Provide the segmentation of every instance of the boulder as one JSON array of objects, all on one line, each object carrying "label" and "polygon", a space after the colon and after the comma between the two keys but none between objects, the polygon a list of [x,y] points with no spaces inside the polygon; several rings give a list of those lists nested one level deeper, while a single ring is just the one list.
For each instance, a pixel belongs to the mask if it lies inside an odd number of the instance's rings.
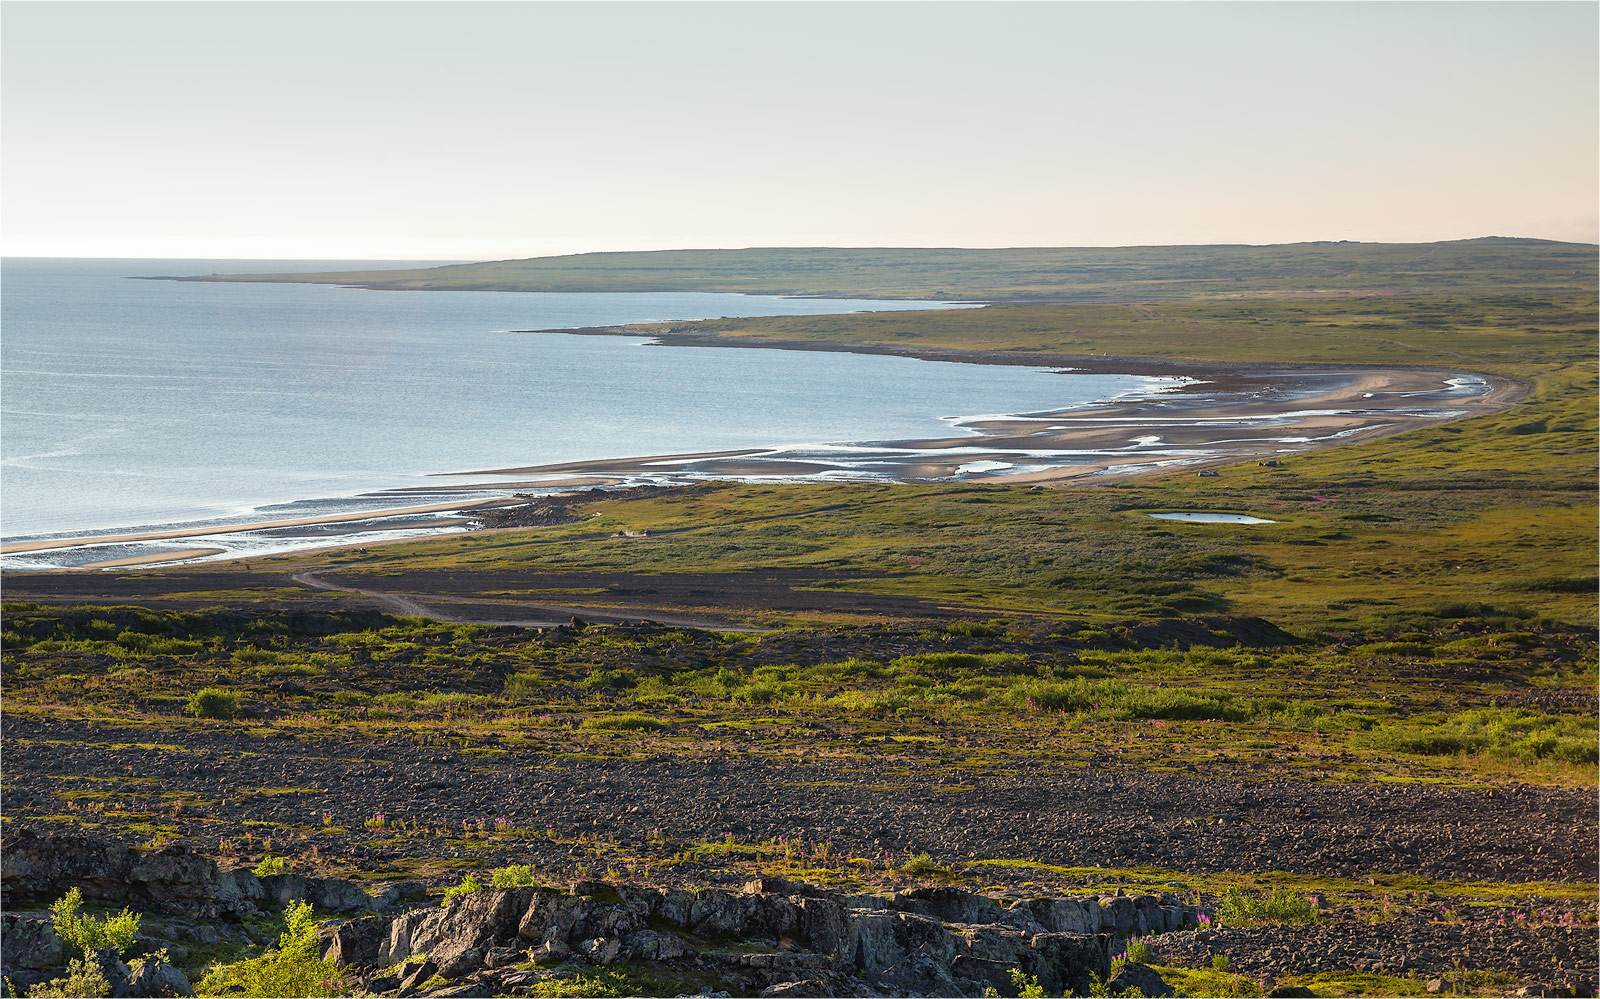
[{"label": "boulder", "polygon": [[1097,932],[1127,936],[1135,934],[1138,923],[1139,911],[1133,899],[1127,896],[1104,897],[1100,901],[1100,924]]},{"label": "boulder", "polygon": [[888,902],[891,908],[931,917],[947,923],[993,923],[1001,921],[1001,907],[995,900],[949,887],[918,887],[893,895]]},{"label": "boulder", "polygon": [[0,936],[5,944],[0,949],[5,976],[14,976],[20,971],[46,971],[64,966],[66,959],[66,945],[57,935],[50,920],[29,918],[6,913],[0,920]]},{"label": "boulder", "polygon": [[193,997],[195,993],[190,982],[182,972],[164,961],[156,959],[147,959],[134,965],[127,984],[127,995],[145,997]]},{"label": "boulder", "polygon": [[824,898],[799,897],[793,899],[796,906],[799,933],[802,943],[813,952],[829,955],[842,962],[850,958],[851,933],[846,910],[840,902]]},{"label": "boulder", "polygon": [[1155,970],[1144,964],[1131,962],[1121,966],[1106,984],[1112,994],[1138,989],[1145,997],[1169,997],[1177,994],[1175,989],[1166,983]]},{"label": "boulder", "polygon": [[123,962],[115,947],[104,947],[85,955],[85,960],[94,965],[98,966],[102,974],[111,987],[111,996],[116,999],[138,995],[129,988],[129,981],[132,975],[132,969]]},{"label": "boulder", "polygon": [[0,882],[11,906],[10,896],[58,897],[72,887],[79,887],[86,899],[97,901],[126,900],[132,859],[127,847],[118,841],[81,832],[63,831],[40,835],[30,828],[20,828],[0,838]]},{"label": "boulder", "polygon": [[424,902],[428,896],[427,887],[419,882],[409,881],[396,883],[385,889],[381,895],[374,899],[374,907],[381,912],[386,912]]},{"label": "boulder", "polygon": [[322,932],[324,958],[333,961],[340,969],[351,966],[364,967],[373,966],[379,964],[379,954],[390,933],[391,920],[382,916],[368,916],[347,921]]},{"label": "boulder", "polygon": [[1104,979],[1110,969],[1109,950],[1112,938],[1104,934],[1047,933],[1034,936],[1029,942],[1029,953],[1022,962],[1025,971],[1037,977],[1048,994],[1087,994],[1092,983],[1092,975]]}]

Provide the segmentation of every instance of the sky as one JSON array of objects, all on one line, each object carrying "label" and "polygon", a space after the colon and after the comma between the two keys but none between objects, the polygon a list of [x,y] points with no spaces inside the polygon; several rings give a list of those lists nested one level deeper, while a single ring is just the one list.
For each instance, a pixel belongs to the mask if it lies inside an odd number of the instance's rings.
[{"label": "sky", "polygon": [[597,250],[763,246],[1037,246],[1287,242],[1318,239],[1420,241],[1494,235],[1600,241],[1597,178],[1600,6],[1594,3],[505,3],[8,3],[0,4],[0,253],[21,256],[450,260],[507,258]]}]

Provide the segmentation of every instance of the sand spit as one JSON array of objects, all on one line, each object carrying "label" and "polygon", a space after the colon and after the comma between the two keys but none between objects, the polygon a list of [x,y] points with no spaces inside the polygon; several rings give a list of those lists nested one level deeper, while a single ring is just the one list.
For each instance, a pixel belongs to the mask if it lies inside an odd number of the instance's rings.
[{"label": "sand spit", "polygon": [[15,554],[105,544],[114,544],[177,539],[316,525],[365,521],[383,518],[462,510],[506,501],[498,498],[466,501],[283,520],[113,535],[102,535],[34,541],[0,545],[0,554]]}]

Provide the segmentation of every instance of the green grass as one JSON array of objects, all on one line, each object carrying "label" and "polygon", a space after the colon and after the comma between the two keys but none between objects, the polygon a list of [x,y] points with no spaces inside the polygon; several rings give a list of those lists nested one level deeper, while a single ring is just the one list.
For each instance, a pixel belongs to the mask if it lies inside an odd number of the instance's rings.
[{"label": "green grass", "polygon": [[455,265],[410,271],[230,276],[229,281],[312,281],[384,288],[525,291],[681,291],[944,299],[1160,300],[1249,295],[1366,294],[1466,291],[1496,294],[1592,287],[1595,282],[1595,253],[1591,246],[1535,240],[1479,239],[1424,244],[1306,243],[1272,246],[1197,246],[1009,249],[783,248],[597,253]]}]

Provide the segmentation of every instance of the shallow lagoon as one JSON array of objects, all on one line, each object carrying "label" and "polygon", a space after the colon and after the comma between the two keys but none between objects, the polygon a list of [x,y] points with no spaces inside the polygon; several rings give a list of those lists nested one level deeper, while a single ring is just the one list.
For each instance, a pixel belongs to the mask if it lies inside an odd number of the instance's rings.
[{"label": "shallow lagoon", "polygon": [[1270,524],[1278,521],[1253,517],[1248,515],[1212,512],[1171,512],[1169,513],[1152,513],[1147,516],[1157,519],[1196,523],[1223,524]]}]

